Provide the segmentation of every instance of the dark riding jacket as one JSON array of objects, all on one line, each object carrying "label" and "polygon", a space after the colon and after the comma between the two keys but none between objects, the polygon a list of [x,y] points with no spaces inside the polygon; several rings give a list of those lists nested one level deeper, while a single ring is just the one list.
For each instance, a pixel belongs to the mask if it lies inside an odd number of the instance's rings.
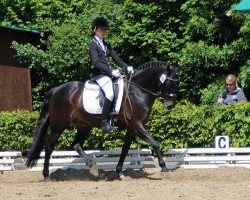
[{"label": "dark riding jacket", "polygon": [[93,37],[93,39],[89,46],[89,51],[92,63],[93,64],[95,68],[94,67],[93,75],[96,76],[102,74],[107,75],[111,77],[112,75],[112,70],[114,70],[111,65],[109,61],[110,56],[120,68],[121,67],[125,69],[129,66],[128,65],[122,61],[109,44],[104,41],[103,42],[106,48],[104,51],[101,47],[101,46],[97,40]]}]

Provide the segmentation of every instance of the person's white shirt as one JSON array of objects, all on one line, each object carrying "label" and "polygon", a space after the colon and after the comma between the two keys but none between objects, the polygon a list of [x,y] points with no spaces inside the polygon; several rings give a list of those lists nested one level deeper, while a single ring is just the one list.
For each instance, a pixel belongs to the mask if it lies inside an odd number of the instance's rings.
[{"label": "person's white shirt", "polygon": [[95,36],[95,37],[103,50],[104,50],[105,53],[106,51],[106,47],[103,42],[103,39],[102,39],[97,36]]}]

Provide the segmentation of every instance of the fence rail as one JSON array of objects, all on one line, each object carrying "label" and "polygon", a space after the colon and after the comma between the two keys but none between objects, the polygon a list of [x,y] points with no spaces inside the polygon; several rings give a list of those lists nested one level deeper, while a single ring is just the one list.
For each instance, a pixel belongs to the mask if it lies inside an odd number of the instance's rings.
[{"label": "fence rail", "polygon": [[211,148],[198,148],[176,149],[171,149],[167,152],[168,155],[165,160],[166,164],[169,169],[173,169],[181,167],[188,169],[207,168],[215,168],[224,166],[231,167],[243,167],[250,168],[250,147],[243,148],[227,148],[223,149]]},{"label": "fence rail", "polygon": [[[5,152],[0,152],[0,172],[3,173],[3,171],[14,171],[15,169],[15,164],[22,162],[21,163],[21,164],[25,162],[23,161],[22,157],[21,159],[22,155],[20,151],[3,151]],[[19,158],[18,160],[16,159]]]},{"label": "fence rail", "polygon": [[[89,169],[84,160],[80,158],[76,151],[54,151],[51,156],[50,163],[50,169],[66,169],[70,168],[79,169]],[[151,150],[147,149],[137,149],[135,150],[129,150],[128,155],[125,159],[123,169],[133,169],[152,168],[156,165],[152,164],[153,158],[151,155]],[[99,169],[115,169],[121,153],[121,150],[88,150],[84,152],[92,157],[97,164]],[[39,171],[43,169],[43,167],[45,152],[41,152],[41,159],[39,159],[36,166],[31,168],[30,171]]]}]

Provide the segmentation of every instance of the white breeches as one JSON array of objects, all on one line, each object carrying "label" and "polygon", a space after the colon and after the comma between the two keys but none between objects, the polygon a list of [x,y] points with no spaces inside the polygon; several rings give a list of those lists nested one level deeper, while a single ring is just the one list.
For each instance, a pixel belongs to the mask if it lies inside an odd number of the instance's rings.
[{"label": "white breeches", "polygon": [[104,91],[105,97],[111,101],[113,100],[114,96],[112,81],[110,77],[106,76],[102,76],[102,77],[96,80],[96,81],[103,91]]}]

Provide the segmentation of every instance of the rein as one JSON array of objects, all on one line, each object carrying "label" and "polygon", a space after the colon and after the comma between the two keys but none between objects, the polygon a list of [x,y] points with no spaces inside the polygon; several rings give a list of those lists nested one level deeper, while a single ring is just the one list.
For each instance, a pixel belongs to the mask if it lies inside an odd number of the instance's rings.
[{"label": "rein", "polygon": [[[157,93],[155,93],[137,84],[131,81],[132,76],[131,74],[129,80],[125,79],[128,83],[133,85],[139,88],[152,95],[156,97],[158,97],[161,93],[161,91]],[[179,78],[177,79],[173,79],[169,77],[166,77],[167,80],[168,78],[168,80],[176,82],[180,80]]]},{"label": "rein", "polygon": [[128,83],[133,85],[139,88],[152,95],[156,97],[158,97],[161,93],[162,92],[155,93],[137,84],[131,81],[131,78],[130,80],[126,80]]},{"label": "rein", "polygon": [[[125,97],[125,105],[127,100],[128,100],[130,109],[131,111],[131,116],[128,116],[128,111],[127,113],[125,108],[125,115],[126,117],[124,118],[127,124],[128,124],[128,121],[129,119],[130,121],[133,117],[133,109],[130,98],[129,99],[128,93],[131,82],[132,83],[131,81],[132,77],[132,73],[129,74],[129,79],[130,80],[124,79],[128,82],[127,87],[125,91],[126,96]],[[128,118],[128,120],[126,119]]]},{"label": "rein", "polygon": [[130,117],[128,113],[125,108],[125,115],[126,117],[124,118],[127,124],[129,124],[128,121],[132,120],[133,116],[133,108],[131,102],[131,101],[128,94],[129,90],[131,84],[139,88],[156,97],[160,95],[161,93],[162,92],[155,93],[135,83],[131,81],[132,77],[132,74],[130,74],[129,77],[129,79],[125,78],[124,80],[127,82],[127,86],[125,92],[126,96],[125,94],[125,103],[124,101],[125,105],[128,99],[128,101],[131,113]]},{"label": "rein", "polygon": [[[131,81],[132,77],[132,76],[131,72],[129,75],[129,79],[125,78],[123,79],[127,82],[127,86],[125,92],[126,96],[125,94],[125,106],[127,101],[128,101],[131,113],[129,116],[129,114],[126,110],[125,108],[125,118],[124,118],[127,124],[129,124],[129,121],[131,121],[133,117],[133,108],[131,102],[131,101],[128,94],[129,90],[131,84],[141,89],[149,94],[153,95],[155,97],[159,97],[162,92],[161,90],[162,90],[162,86],[161,85],[161,89],[159,92],[155,93],[135,83]],[[176,79],[171,78],[167,76],[166,79],[172,81],[176,82],[180,80],[180,78]]]}]

